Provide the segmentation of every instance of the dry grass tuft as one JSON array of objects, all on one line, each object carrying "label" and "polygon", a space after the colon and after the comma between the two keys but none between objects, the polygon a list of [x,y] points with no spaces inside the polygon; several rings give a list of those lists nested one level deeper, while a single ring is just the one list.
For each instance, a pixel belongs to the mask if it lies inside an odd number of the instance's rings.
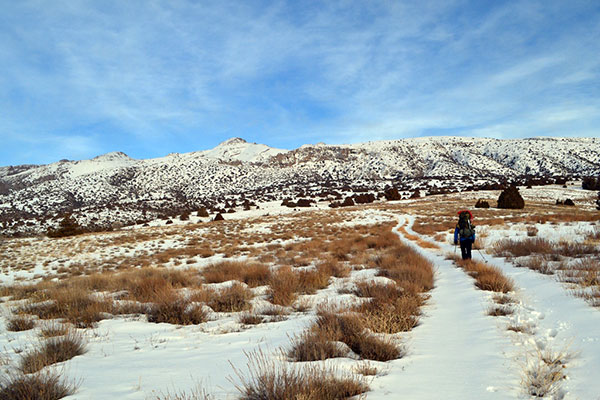
[{"label": "dry grass tuft", "polygon": [[35,324],[34,320],[30,317],[23,316],[21,315],[11,317],[8,321],[6,329],[10,331],[16,332],[29,330],[34,328]]},{"label": "dry grass tuft", "polygon": [[487,314],[489,316],[506,316],[510,315],[514,313],[514,312],[513,308],[494,305],[495,306],[492,306],[488,309]]},{"label": "dry grass tuft", "polygon": [[245,313],[240,314],[238,318],[238,322],[245,325],[256,325],[261,323],[264,321],[264,317],[260,315],[253,314],[249,312],[245,312]]},{"label": "dry grass tuft", "polygon": [[29,375],[13,375],[3,376],[0,380],[0,400],[57,400],[75,393],[76,385],[66,382],[57,372],[47,371],[47,372]]},{"label": "dry grass tuft", "polygon": [[236,312],[248,310],[252,306],[249,302],[253,297],[252,291],[243,285],[237,282],[229,287],[220,290],[214,293],[211,297],[213,297],[206,303],[216,312]]},{"label": "dry grass tuft", "polygon": [[566,365],[571,357],[568,353],[563,351],[557,352],[550,350],[544,351],[537,349],[534,355],[527,362],[522,374],[522,385],[527,394],[531,396],[540,398],[552,395],[558,391],[563,380],[566,379],[565,371]]},{"label": "dry grass tuft", "polygon": [[297,296],[296,292],[298,285],[298,276],[294,273],[290,267],[282,267],[275,271],[271,277],[269,292],[269,301],[276,305],[289,306],[294,302]]},{"label": "dry grass tuft", "polygon": [[23,373],[28,374],[36,372],[47,366],[57,363],[69,360],[74,357],[86,353],[86,345],[81,335],[71,332],[67,335],[49,339],[43,342],[40,348],[23,355],[20,361],[20,369]]},{"label": "dry grass tuft", "polygon": [[181,325],[201,324],[207,320],[207,314],[201,307],[194,304],[190,300],[173,290],[168,290],[163,292],[157,293],[157,297],[154,304],[150,305],[146,312],[148,322],[155,323],[167,323]]},{"label": "dry grass tuft", "polygon": [[268,283],[271,276],[271,272],[268,266],[264,264],[239,262],[223,262],[218,264],[214,264],[207,267],[202,271],[202,275],[206,283],[218,283],[233,280],[237,280],[246,283],[248,286],[253,287],[264,285]]},{"label": "dry grass tuft", "polygon": [[485,263],[471,260],[459,260],[455,263],[475,279],[475,286],[483,290],[503,293],[507,293],[514,290],[514,282],[509,278],[505,277],[500,269],[495,267],[490,266]]},{"label": "dry grass tuft", "polygon": [[66,335],[71,329],[66,325],[54,322],[45,324],[40,331],[40,336],[47,339],[53,337]]},{"label": "dry grass tuft", "polygon": [[245,378],[240,372],[235,370],[241,383],[235,385],[241,395],[240,400],[281,400],[286,399],[309,400],[334,400],[345,399],[360,395],[368,390],[368,386],[362,381],[353,376],[348,375],[340,377],[337,371],[313,365],[306,365],[301,367],[284,363],[275,363],[269,360],[261,354],[254,354],[250,359],[248,364],[249,372],[249,377]]},{"label": "dry grass tuft", "polygon": [[36,315],[41,319],[63,319],[68,322],[72,323],[79,327],[90,327],[95,323],[107,317],[107,313],[113,312],[113,304],[112,299],[101,297],[92,298],[88,292],[84,289],[68,288],[60,288],[56,289],[52,289],[45,293],[49,299],[43,302],[35,303],[31,302],[23,307],[18,311]]}]

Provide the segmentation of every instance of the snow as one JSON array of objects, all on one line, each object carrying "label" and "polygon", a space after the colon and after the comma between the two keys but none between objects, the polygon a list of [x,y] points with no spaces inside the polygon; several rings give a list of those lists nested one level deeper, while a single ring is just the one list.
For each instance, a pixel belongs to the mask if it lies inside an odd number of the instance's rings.
[{"label": "snow", "polygon": [[[424,400],[441,398],[469,400],[488,399],[529,399],[521,384],[521,375],[530,357],[538,351],[563,351],[572,355],[565,370],[567,376],[554,396],[546,396],[548,400],[598,399],[600,392],[600,313],[583,300],[571,295],[566,287],[551,276],[542,275],[486,253],[474,252],[474,257],[498,267],[515,282],[516,290],[512,295],[517,301],[514,314],[504,317],[487,317],[487,310],[493,304],[490,293],[475,289],[472,278],[444,257],[455,250],[450,244],[437,243],[441,250],[424,249],[406,241],[435,265],[435,287],[431,292],[418,326],[410,332],[397,335],[409,353],[404,358],[384,363],[371,362],[380,372],[371,381],[367,399],[399,399]],[[101,321],[95,329],[86,331],[89,352],[53,367],[69,378],[80,382],[78,392],[68,399],[146,399],[159,393],[189,391],[200,385],[217,399],[235,399],[237,392],[232,382],[239,382],[233,367],[246,374],[247,354],[260,351],[276,362],[284,362],[281,350],[289,347],[291,337],[303,331],[315,318],[314,312],[291,314],[283,321],[244,327],[236,322],[237,315],[216,314],[213,321],[197,326],[180,326],[147,323],[144,318],[122,317]],[[344,227],[394,220],[410,234],[429,240],[410,229],[416,216],[403,213],[400,207],[391,212],[376,205],[345,210]],[[0,342],[4,362],[15,362],[18,357],[17,350],[25,351],[35,343],[37,330],[26,332],[7,332],[5,324],[9,306],[3,303]],[[330,287],[302,299],[314,305],[326,300],[334,302],[351,301],[350,296],[338,294],[337,290],[361,279],[386,279],[374,276],[375,270],[355,270],[349,278],[335,279]],[[557,225],[538,224],[539,236],[557,240],[573,237],[594,228],[587,222]],[[103,254],[174,248],[185,238],[182,233],[163,240],[134,244],[129,249],[113,247],[103,249]],[[269,215],[283,217],[295,211],[271,201],[256,209],[231,214],[231,218],[251,220]],[[551,200],[570,196],[582,200],[589,193],[553,186],[521,192],[531,198]],[[484,227],[489,245],[499,238],[525,236],[524,223],[501,227]],[[348,372],[358,364],[352,358],[329,359],[327,363]],[[269,233],[273,224],[257,222],[242,231],[246,233]],[[531,334],[509,332],[506,327],[515,323],[530,326]],[[35,268],[19,275],[28,279],[49,272],[36,263]],[[15,271],[2,271],[1,283],[9,283],[17,276]],[[197,261],[191,267],[200,268],[221,258],[217,256]],[[313,212],[324,212],[325,204],[301,211],[310,219]],[[414,206],[420,199],[387,204]],[[485,197],[485,192],[462,194],[466,198]],[[129,230],[110,235],[128,235]],[[263,301],[255,298],[258,307]],[[186,223],[176,220],[174,225]],[[41,243],[49,246],[50,240]]]}]

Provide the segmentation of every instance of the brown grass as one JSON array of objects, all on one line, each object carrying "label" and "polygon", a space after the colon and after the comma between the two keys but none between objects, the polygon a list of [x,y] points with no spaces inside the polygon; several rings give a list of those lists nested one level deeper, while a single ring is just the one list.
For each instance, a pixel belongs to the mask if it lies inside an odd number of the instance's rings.
[{"label": "brown grass", "polygon": [[29,330],[35,328],[35,323],[33,319],[29,317],[19,315],[11,318],[8,321],[6,329],[10,331],[16,332]]},{"label": "brown grass", "polygon": [[202,271],[202,275],[206,283],[218,283],[233,280],[237,280],[245,283],[251,287],[261,286],[266,284],[269,282],[271,275],[271,271],[267,265],[257,263],[235,262],[223,262],[218,264],[214,264],[207,267]]},{"label": "brown grass", "polygon": [[51,289],[46,293],[48,300],[44,302],[38,303],[31,302],[20,309],[21,312],[37,315],[41,319],[63,319],[80,327],[90,327],[95,323],[107,317],[107,313],[113,312],[113,304],[111,299],[102,297],[92,298],[88,292],[83,289],[67,288]]},{"label": "brown grass", "polygon": [[47,371],[42,373],[27,375],[15,375],[17,374],[3,375],[0,379],[0,400],[57,400],[75,393],[76,385],[68,382],[56,372],[52,371]]},{"label": "brown grass", "polygon": [[264,317],[260,315],[253,314],[249,312],[245,312],[245,313],[240,314],[238,318],[238,322],[245,325],[256,325],[261,323],[264,321]]},{"label": "brown grass", "polygon": [[513,314],[514,311],[509,307],[500,306],[494,305],[489,308],[487,312],[487,315],[492,316],[507,316]]},{"label": "brown grass", "polygon": [[215,292],[207,303],[215,312],[236,312],[248,310],[252,306],[249,302],[253,297],[252,291],[241,284],[237,282],[230,286],[219,290]]},{"label": "brown grass", "polygon": [[[321,310],[317,320],[310,329],[308,334],[301,337],[306,341],[300,349],[310,351],[311,344],[316,343],[322,344],[328,341],[341,342],[346,344],[351,350],[362,358],[367,359],[381,361],[387,361],[402,357],[404,353],[397,345],[390,340],[382,339],[366,332],[364,322],[360,315],[356,313],[346,312],[343,313]],[[294,353],[298,352],[293,349]]]},{"label": "brown grass", "polygon": [[241,395],[239,400],[281,400],[286,399],[309,400],[334,400],[345,399],[359,395],[367,391],[368,387],[365,383],[350,375],[340,377],[337,371],[313,365],[295,366],[284,363],[277,364],[268,360],[262,355],[253,355],[248,363],[249,377],[245,378],[240,372],[236,370],[237,375],[242,383],[235,385]]},{"label": "brown grass", "polygon": [[69,360],[74,357],[86,353],[86,346],[82,336],[71,331],[68,335],[49,339],[43,342],[40,348],[23,355],[20,361],[20,369],[23,373],[28,374],[36,372],[47,366],[57,363]]},{"label": "brown grass", "polygon": [[281,267],[272,274],[270,283],[269,294],[269,301],[276,305],[289,306],[294,302],[297,296],[296,292],[298,285],[298,276],[294,273],[290,267]]},{"label": "brown grass", "polygon": [[534,237],[536,238],[526,238],[521,240],[515,239],[503,239],[495,243],[492,247],[493,253],[498,256],[509,257],[519,257],[528,256],[534,254],[562,256],[565,257],[579,257],[587,255],[595,255],[600,254],[600,250],[594,244],[582,242],[565,241],[554,243],[542,238]]},{"label": "brown grass", "polygon": [[149,306],[146,312],[148,322],[157,323],[167,323],[179,325],[187,325],[204,323],[207,319],[207,314],[201,307],[194,304],[190,300],[173,290],[167,290],[157,293],[155,303]]},{"label": "brown grass", "polygon": [[475,286],[482,290],[503,293],[507,293],[514,290],[514,282],[509,278],[505,277],[500,269],[495,267],[490,266],[482,262],[470,260],[459,260],[455,263],[475,279]]}]

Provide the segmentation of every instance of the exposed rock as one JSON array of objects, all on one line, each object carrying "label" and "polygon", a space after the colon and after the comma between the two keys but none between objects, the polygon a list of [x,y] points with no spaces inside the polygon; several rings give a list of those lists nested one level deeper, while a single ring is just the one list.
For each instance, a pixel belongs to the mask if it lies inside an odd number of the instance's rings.
[{"label": "exposed rock", "polygon": [[401,200],[402,198],[397,188],[394,187],[394,188],[387,189],[384,193],[386,200],[390,201]]},{"label": "exposed rock", "polygon": [[224,218],[221,213],[217,213],[213,220],[214,221],[223,221],[224,219]]},{"label": "exposed rock", "polygon": [[374,202],[375,198],[374,194],[368,193],[364,193],[366,194],[362,194],[354,196],[354,202],[357,204],[365,204]]},{"label": "exposed rock", "polygon": [[497,208],[506,209],[523,209],[525,204],[525,203],[516,186],[509,186],[499,195],[498,201]]},{"label": "exposed rock", "polygon": [[488,202],[482,199],[478,199],[478,200],[475,205],[475,208],[490,208],[490,206]]}]

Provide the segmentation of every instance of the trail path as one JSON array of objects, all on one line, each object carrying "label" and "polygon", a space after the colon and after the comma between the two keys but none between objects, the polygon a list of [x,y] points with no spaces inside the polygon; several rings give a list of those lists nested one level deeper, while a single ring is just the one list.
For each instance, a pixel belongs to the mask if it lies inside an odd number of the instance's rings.
[{"label": "trail path", "polygon": [[[436,287],[432,290],[429,305],[425,307],[421,325],[409,333],[409,356],[398,361],[390,375],[376,380],[376,384],[388,387],[402,388],[401,392],[412,399],[448,398],[475,399],[499,398],[528,399],[521,386],[521,374],[527,359],[539,351],[563,352],[571,355],[565,371],[568,378],[561,382],[560,390],[546,399],[575,400],[600,400],[600,312],[581,299],[570,295],[554,277],[546,276],[524,268],[517,268],[500,258],[485,255],[486,262],[500,268],[504,274],[514,280],[517,290],[514,295],[518,301],[513,315],[499,318],[485,316],[492,294],[475,289],[472,279],[446,259],[443,254],[454,251],[451,245],[437,243],[441,250],[423,249],[405,240],[436,265]],[[530,335],[506,331],[509,324],[527,325],[531,330]],[[403,217],[399,226],[406,222],[406,232],[426,240],[430,239],[412,231],[413,217]],[[374,392],[368,399],[389,398],[394,394],[381,391],[374,385]],[[474,259],[483,259],[482,254],[474,250]]]},{"label": "trail path", "polygon": [[571,295],[555,277],[541,274],[525,268],[518,268],[503,259],[485,255],[489,264],[499,267],[505,275],[513,279],[519,288],[517,296],[522,304],[511,318],[515,322],[531,324],[535,333],[528,339],[530,348],[535,345],[542,349],[546,348],[555,351],[567,351],[572,357],[566,368],[568,379],[562,382],[562,391],[556,398],[584,400],[600,400],[600,310],[593,308],[582,299]]},{"label": "trail path", "polygon": [[[519,380],[518,373],[513,367],[510,356],[504,353],[512,347],[510,339],[499,332],[493,317],[486,316],[488,294],[474,288],[472,280],[461,270],[455,267],[450,260],[445,260],[441,251],[426,251],[405,240],[422,254],[432,261],[436,269],[435,288],[430,292],[431,298],[423,310],[422,323],[406,335],[409,354],[405,358],[393,362],[389,374],[374,380],[368,399],[395,399],[399,397],[409,399],[513,399],[517,397]],[[400,221],[400,227],[406,220],[411,227],[414,218],[406,217]],[[395,227],[395,232],[402,236]]]}]

